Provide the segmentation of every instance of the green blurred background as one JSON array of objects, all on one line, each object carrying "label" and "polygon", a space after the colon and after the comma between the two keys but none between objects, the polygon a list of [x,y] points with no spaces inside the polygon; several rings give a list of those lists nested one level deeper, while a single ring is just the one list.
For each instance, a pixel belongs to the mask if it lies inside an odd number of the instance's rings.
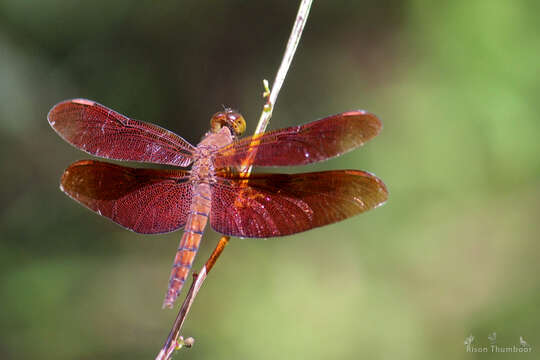
[{"label": "green blurred background", "polygon": [[[291,170],[355,168],[374,172],[386,182],[391,195],[387,205],[347,221],[286,238],[265,240],[233,239],[202,289],[185,326],[184,335],[196,337],[196,346],[176,357],[190,359],[404,359],[533,358],[540,349],[539,217],[540,213],[540,101],[538,1],[335,1],[315,1],[301,45],[277,104],[270,129],[299,124],[345,110],[363,108],[379,115],[385,130],[362,149],[323,164]],[[89,157],[65,143],[48,125],[45,116],[52,105],[65,98],[82,97],[93,99],[131,117],[157,123],[196,143],[208,128],[209,117],[224,104],[241,110],[249,122],[248,132],[252,132],[261,109],[262,78],[273,79],[297,9],[297,1],[182,1],[178,0],[130,1],[0,0],[0,140],[2,185],[0,189],[0,359],[153,359],[164,342],[177,310],[161,310],[171,263],[182,232],[148,237],[129,232],[81,207],[57,189],[62,170],[73,161]],[[474,354],[465,352],[464,339],[472,333],[477,346],[489,346],[488,334],[496,332],[499,346],[519,345],[520,335],[532,346],[533,354]],[[217,242],[218,234],[208,230],[194,268],[199,268]]]}]

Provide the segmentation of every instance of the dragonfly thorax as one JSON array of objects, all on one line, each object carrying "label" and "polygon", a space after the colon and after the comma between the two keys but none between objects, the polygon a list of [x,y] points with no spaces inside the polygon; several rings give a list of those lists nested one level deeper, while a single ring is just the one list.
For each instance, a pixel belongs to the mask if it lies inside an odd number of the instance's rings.
[{"label": "dragonfly thorax", "polygon": [[206,135],[197,146],[194,153],[194,160],[191,172],[191,180],[195,182],[203,182],[210,183],[215,181],[214,176],[214,157],[217,150],[232,143],[234,136],[231,132],[230,127],[224,126],[217,130],[216,132],[210,131]]},{"label": "dragonfly thorax", "polygon": [[199,159],[195,161],[191,170],[191,181],[198,183],[204,182],[205,183],[211,183],[215,182],[214,169],[213,161],[211,157],[205,157]]}]

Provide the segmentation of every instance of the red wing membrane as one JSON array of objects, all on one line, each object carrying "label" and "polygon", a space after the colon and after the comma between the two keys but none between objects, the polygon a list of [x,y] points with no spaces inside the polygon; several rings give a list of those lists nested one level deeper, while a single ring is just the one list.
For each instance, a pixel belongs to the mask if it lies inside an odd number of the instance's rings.
[{"label": "red wing membrane", "polygon": [[155,125],[131,119],[93,101],[84,99],[74,99],[59,103],[52,108],[48,115],[48,121],[55,131],[68,142],[76,147],[93,155],[109,159],[157,163],[186,167],[192,162],[193,146],[177,135],[167,130]]},{"label": "red wing membrane", "polygon": [[369,173],[355,170],[343,170],[297,174],[261,174],[253,175],[246,180],[237,175],[221,174],[216,183],[212,185],[212,204],[210,218],[211,226],[217,231],[226,235],[257,238],[289,235],[336,222],[376,207],[386,201],[388,193],[385,186],[381,180]]},{"label": "red wing membrane", "polygon": [[[215,164],[216,168],[242,165],[242,163],[256,147],[256,153],[250,164],[261,166],[273,166],[302,165],[320,161],[339,155],[354,149],[378,134],[383,125],[375,115],[362,111],[352,111],[335,115],[303,125],[267,132],[261,135],[243,138],[219,150],[216,155]],[[250,145],[255,141],[255,146]]]},{"label": "red wing membrane", "polygon": [[98,161],[88,160],[82,160],[70,165],[65,171],[61,180],[61,189],[72,198],[97,213],[110,219],[124,227],[139,233],[161,233],[173,231],[185,225],[192,198],[192,188],[189,179],[189,172],[181,170],[169,170],[135,169]]}]

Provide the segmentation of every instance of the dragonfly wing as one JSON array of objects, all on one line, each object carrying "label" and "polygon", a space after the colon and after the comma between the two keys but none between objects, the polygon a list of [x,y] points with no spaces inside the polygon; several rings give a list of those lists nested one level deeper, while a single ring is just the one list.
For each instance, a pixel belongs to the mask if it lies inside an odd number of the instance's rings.
[{"label": "dragonfly wing", "polygon": [[222,174],[212,186],[212,203],[210,217],[211,226],[217,231],[226,235],[253,238],[273,237],[293,234],[339,221],[376,207],[384,203],[388,194],[384,183],[374,175],[366,172],[354,170],[342,170],[296,174],[261,174],[253,175],[246,179],[236,175]]},{"label": "dragonfly wing", "polygon": [[327,117],[304,125],[272,131],[238,140],[218,150],[214,163],[217,168],[238,166],[243,165],[246,161],[253,165],[260,166],[273,166],[302,165],[322,161],[342,154],[360,146],[378,134],[382,127],[380,120],[373,114],[363,111],[351,111]]},{"label": "dragonfly wing", "polygon": [[162,170],[130,168],[104,162],[89,160],[84,160],[73,163],[65,171],[61,180],[61,190],[72,198],[93,211],[112,220],[126,228],[139,233],[161,233],[173,231],[185,225],[192,198],[192,188],[189,179],[189,172],[181,170]]},{"label": "dragonfly wing", "polygon": [[157,163],[186,167],[192,162],[193,146],[176,134],[153,124],[131,119],[93,101],[84,99],[73,99],[56,104],[48,114],[48,121],[55,131],[70,144],[90,154],[109,159]]}]

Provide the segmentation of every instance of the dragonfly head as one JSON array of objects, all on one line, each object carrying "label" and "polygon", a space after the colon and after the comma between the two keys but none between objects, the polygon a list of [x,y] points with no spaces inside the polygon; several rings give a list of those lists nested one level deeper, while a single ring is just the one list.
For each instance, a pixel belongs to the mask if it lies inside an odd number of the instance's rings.
[{"label": "dragonfly head", "polygon": [[211,132],[216,133],[224,126],[228,127],[235,136],[241,135],[246,129],[246,123],[244,117],[239,113],[227,107],[224,111],[220,111],[213,115],[210,122],[211,126]]}]

